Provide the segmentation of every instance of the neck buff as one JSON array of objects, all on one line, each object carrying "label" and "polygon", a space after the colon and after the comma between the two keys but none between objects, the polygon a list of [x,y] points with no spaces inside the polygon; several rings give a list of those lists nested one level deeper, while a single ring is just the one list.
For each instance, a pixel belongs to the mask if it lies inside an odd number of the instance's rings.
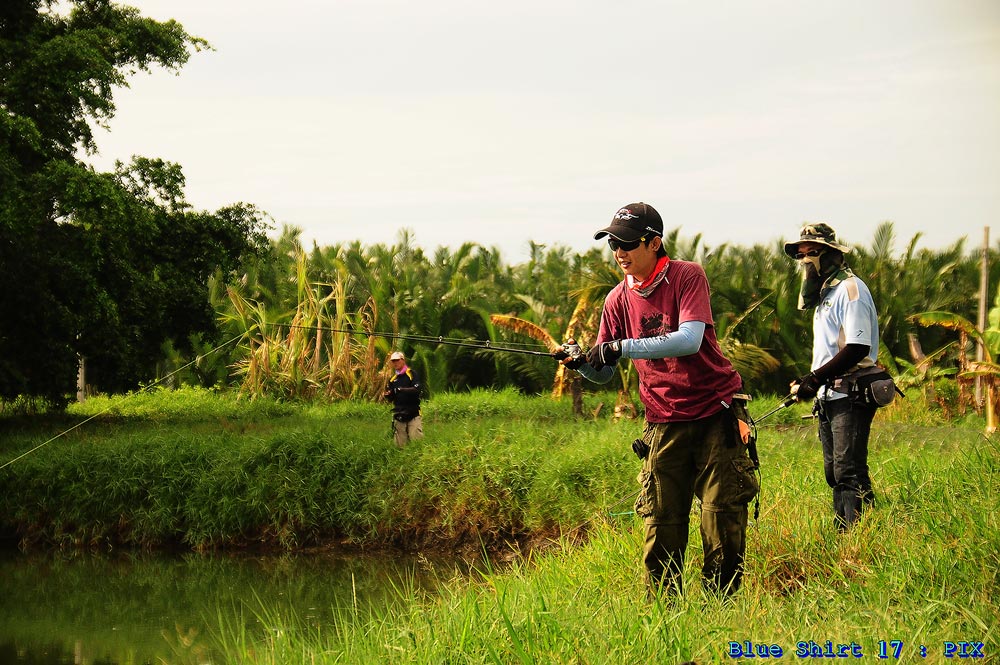
[{"label": "neck buff", "polygon": [[853,276],[853,272],[846,264],[842,253],[834,251],[827,251],[818,257],[819,272],[811,261],[803,266],[803,279],[800,290],[798,305],[799,310],[815,308],[821,300],[824,293],[849,277]]},{"label": "neck buff", "polygon": [[634,292],[644,298],[647,298],[652,292],[666,277],[666,268],[669,263],[669,257],[664,256],[659,258],[650,275],[644,281],[639,281],[630,275],[626,275],[626,286]]}]

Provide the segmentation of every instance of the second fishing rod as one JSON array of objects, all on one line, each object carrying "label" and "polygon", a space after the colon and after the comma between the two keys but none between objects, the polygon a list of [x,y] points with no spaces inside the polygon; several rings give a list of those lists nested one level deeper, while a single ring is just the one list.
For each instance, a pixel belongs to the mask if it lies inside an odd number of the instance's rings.
[{"label": "second fishing rod", "polygon": [[[307,326],[291,324],[276,324],[269,324],[272,327],[292,329],[320,331],[408,341],[419,343],[437,344],[491,351],[558,358],[563,351],[545,351],[526,348],[530,345],[520,345],[499,346],[488,340],[446,338],[442,336],[420,335],[408,335],[396,333],[388,333],[345,328],[338,328],[322,326]],[[538,344],[529,346],[543,346]]]},{"label": "second fishing rod", "polygon": [[[498,346],[489,340],[459,339],[428,335],[411,335],[322,326],[307,326],[292,324],[280,324],[276,323],[269,326],[290,329],[309,330],[374,337],[423,343],[446,345],[490,351],[521,354],[554,358],[558,360],[567,357],[579,358],[582,354],[580,346],[573,341],[567,342],[554,351],[529,349],[516,346]],[[754,420],[755,424],[761,422],[777,412],[794,404],[796,400],[795,395],[789,394],[776,407]],[[543,346],[537,344],[531,346]]]}]

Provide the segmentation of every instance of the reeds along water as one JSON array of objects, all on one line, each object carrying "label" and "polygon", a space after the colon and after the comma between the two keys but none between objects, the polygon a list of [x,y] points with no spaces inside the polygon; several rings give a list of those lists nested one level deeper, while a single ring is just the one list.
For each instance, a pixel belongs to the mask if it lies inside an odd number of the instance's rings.
[{"label": "reeds along water", "polygon": [[266,305],[247,298],[234,286],[227,289],[232,311],[225,316],[227,324],[244,332],[243,355],[235,364],[234,371],[242,377],[241,392],[254,397],[266,395],[305,400],[320,398],[330,401],[349,399],[373,399],[380,394],[388,377],[384,361],[388,351],[388,343],[375,336],[353,335],[338,331],[352,329],[372,331],[378,317],[376,302],[372,297],[358,311],[349,311],[343,277],[329,284],[311,282],[307,279],[305,254],[297,256],[296,269],[297,298],[292,316],[273,320]]}]

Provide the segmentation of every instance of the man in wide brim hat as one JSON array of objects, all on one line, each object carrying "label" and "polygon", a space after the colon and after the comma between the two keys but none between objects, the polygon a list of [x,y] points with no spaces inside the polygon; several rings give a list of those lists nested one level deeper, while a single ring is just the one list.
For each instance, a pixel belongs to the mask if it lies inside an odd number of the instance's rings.
[{"label": "man in wide brim hat", "polygon": [[845,256],[851,249],[837,242],[834,230],[826,223],[807,223],[800,230],[799,239],[784,244],[784,252],[799,264],[803,276],[798,305],[800,310],[814,310],[812,316],[813,344],[809,373],[794,380],[789,387],[797,401],[813,401],[819,438],[823,451],[824,476],[831,490],[836,527],[839,533],[848,530],[875,501],[868,459],[868,444],[875,407],[859,398],[849,386],[859,372],[875,368],[878,360],[879,332],[877,311],[871,291],[846,263]]},{"label": "man in wide brim hat", "polygon": [[828,225],[824,223],[805,224],[800,231],[800,236],[798,240],[786,242],[784,245],[784,251],[790,258],[795,258],[800,244],[808,242],[826,246],[845,254],[850,252],[851,248],[837,243],[835,231]]}]

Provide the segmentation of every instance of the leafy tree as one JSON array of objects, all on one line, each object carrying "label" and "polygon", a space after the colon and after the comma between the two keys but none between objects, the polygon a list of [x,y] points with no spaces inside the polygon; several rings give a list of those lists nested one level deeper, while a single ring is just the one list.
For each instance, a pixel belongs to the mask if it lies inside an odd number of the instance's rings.
[{"label": "leafy tree", "polygon": [[114,114],[113,90],[126,84],[129,76],[157,65],[174,71],[207,42],[186,33],[176,21],[159,22],[141,17],[136,9],[115,5],[108,0],[71,0],[68,14],[58,13],[65,4],[42,0],[6,0],[0,7],[0,285],[0,399],[28,395],[61,405],[74,388],[78,356],[87,357],[99,387],[106,391],[130,388],[151,377],[168,341],[180,348],[189,347],[192,333],[212,333],[215,326],[208,300],[208,278],[218,270],[227,275],[241,259],[265,246],[262,215],[251,206],[239,204],[211,213],[193,211],[183,198],[184,179],[180,167],[160,160],[138,158],[110,173],[99,173],[77,158],[78,152],[96,152],[92,123],[102,127]]}]

